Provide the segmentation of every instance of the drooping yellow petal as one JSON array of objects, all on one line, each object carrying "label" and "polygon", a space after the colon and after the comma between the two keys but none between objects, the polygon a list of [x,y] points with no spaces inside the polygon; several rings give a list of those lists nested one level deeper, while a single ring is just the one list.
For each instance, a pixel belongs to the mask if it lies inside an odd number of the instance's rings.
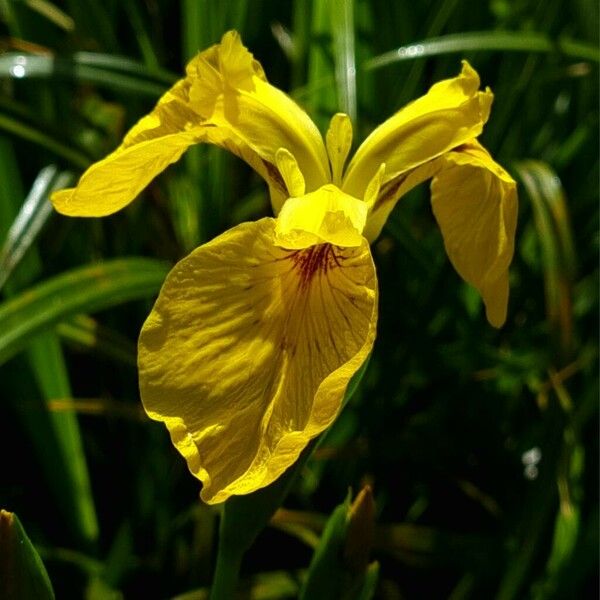
[{"label": "drooping yellow petal", "polygon": [[479,291],[485,304],[488,321],[496,327],[500,327],[506,319],[508,296],[508,269],[513,256],[517,214],[517,202],[516,183],[491,157],[479,143],[473,141],[449,153],[444,158],[444,165],[434,177],[431,186],[433,211],[442,233],[447,254],[458,273]]},{"label": "drooping yellow petal", "polygon": [[488,118],[493,96],[490,91],[478,91],[480,81],[476,72],[464,60],[461,74],[454,78],[439,82],[432,86],[427,94],[406,106],[372,132],[359,148],[350,163],[344,177],[342,189],[355,197],[363,198],[367,184],[371,181],[382,163],[386,164],[384,184],[404,173],[479,135]]},{"label": "drooping yellow petal", "polygon": [[292,464],[309,441],[329,426],[338,413],[348,382],[367,357],[374,340],[377,312],[377,292],[375,271],[366,240],[360,247],[343,249],[325,244],[294,252],[274,246],[274,220],[265,219],[236,227],[190,254],[173,268],[142,331],[139,344],[140,393],[149,416],[166,424],[174,444],[186,459],[191,472],[204,483],[201,497],[208,503],[222,502],[233,494],[248,494],[271,483]]},{"label": "drooping yellow petal", "polygon": [[[242,44],[236,32],[227,32],[214,54],[196,61],[188,71],[193,78],[190,93],[190,106],[201,115],[207,124],[226,128],[231,131],[265,162],[275,166],[277,150],[284,148],[294,156],[305,179],[307,191],[313,191],[330,180],[330,172],[326,151],[319,131],[307,114],[287,95],[256,74],[252,55]],[[275,214],[279,211],[282,203],[274,203]]]},{"label": "drooping yellow petal", "polygon": [[328,243],[344,247],[354,247],[361,246],[363,241],[362,233],[367,219],[368,206],[364,201],[351,197],[332,184],[328,184],[316,191],[300,197],[287,199],[277,219],[275,231],[275,244],[290,249],[299,249],[306,248],[315,244]]},{"label": "drooping yellow petal", "polygon": [[433,211],[442,233],[447,253],[453,265],[461,276],[479,291],[484,301],[489,322],[496,327],[502,326],[506,318],[508,295],[508,268],[513,256],[517,213],[517,201],[516,184],[507,172],[495,163],[487,151],[475,140],[471,141],[390,181],[381,188],[379,195],[369,213],[363,235],[371,242],[378,237],[389,215],[399,198],[419,183],[432,178],[431,195]]}]

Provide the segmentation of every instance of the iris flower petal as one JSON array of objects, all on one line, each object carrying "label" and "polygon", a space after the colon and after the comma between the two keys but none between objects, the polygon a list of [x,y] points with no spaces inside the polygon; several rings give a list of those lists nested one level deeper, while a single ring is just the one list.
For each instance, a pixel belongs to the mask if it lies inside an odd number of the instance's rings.
[{"label": "iris flower petal", "polygon": [[495,327],[500,327],[506,320],[508,296],[508,269],[513,256],[517,214],[517,202],[516,183],[491,157],[476,140],[444,155],[444,165],[434,177],[431,186],[433,211],[442,233],[446,250],[451,262],[459,274],[479,291],[485,304],[488,321]]},{"label": "iris flower petal", "polygon": [[337,186],[341,185],[343,169],[352,145],[353,132],[350,117],[344,113],[336,113],[332,118],[326,136],[326,145],[332,172],[332,182]]},{"label": "iris flower petal", "polygon": [[104,216],[114,213],[129,204],[151,180],[170,164],[178,160],[186,149],[197,140],[202,127],[198,116],[186,106],[186,85],[183,79],[162,96],[153,111],[138,122],[129,132],[121,145],[104,159],[92,165],[81,177],[76,187],[55,192],[52,196],[52,201],[57,211],[70,216]]},{"label": "iris flower petal", "polygon": [[[187,71],[193,76],[190,94],[190,106],[195,110],[210,124],[230,130],[266,163],[275,166],[277,150],[284,148],[292,153],[305,179],[307,192],[313,191],[329,181],[330,173],[327,155],[321,135],[309,116],[287,95],[256,74],[250,66],[252,54],[242,45],[237,32],[229,32],[224,35],[215,55],[208,55],[195,63],[194,68]],[[274,203],[274,213],[278,214],[281,204]]]},{"label": "iris flower petal", "polygon": [[[402,174],[382,185],[381,183],[385,170],[381,168],[371,185],[375,188],[377,194],[370,204],[370,209],[363,235],[371,242],[375,241],[380,234],[389,216],[399,199],[417,185],[433,177],[440,169],[445,162],[442,156]],[[369,189],[366,194],[368,201]]]},{"label": "iris flower petal", "polygon": [[133,201],[148,183],[170,164],[178,160],[191,144],[210,143],[224,148],[246,161],[269,185],[273,210],[277,213],[290,193],[276,165],[276,153],[282,147],[292,152],[306,181],[307,191],[313,191],[329,180],[329,166],[324,144],[317,128],[304,111],[285,94],[267,82],[261,66],[242,44],[237,32],[227,32],[221,42],[202,52],[189,63],[186,69],[187,75],[163,95],[151,113],[139,121],[129,132],[118,149],[92,166],[80,177],[77,187],[53,193],[52,201],[57,211],[70,216],[103,216],[114,213]]},{"label": "iris flower petal", "polygon": [[369,214],[363,235],[371,242],[377,238],[395,204],[402,196],[419,183],[431,178],[431,197],[433,212],[441,230],[448,257],[459,274],[479,291],[485,304],[488,321],[499,328],[506,319],[508,296],[508,269],[513,256],[517,214],[517,202],[516,183],[491,157],[485,148],[474,139],[469,142],[396,178],[383,187]]},{"label": "iris flower petal", "polygon": [[340,248],[325,243],[294,252],[274,246],[274,219],[263,219],[257,222],[241,224],[194,251],[173,268],[141,333],[139,345],[140,390],[144,406],[150,417],[165,423],[175,445],[187,461],[190,471],[204,483],[201,496],[208,503],[222,502],[233,494],[246,494],[269,484],[291,466],[310,439],[321,433],[332,422],[339,411],[348,382],[365,360],[373,346],[377,315],[377,286],[375,272],[367,242],[356,248]]},{"label": "iris flower petal", "polygon": [[319,243],[328,243],[343,247],[352,247],[361,246],[364,239],[362,234],[367,218],[368,204],[344,193],[331,183],[315,191],[301,197],[291,198],[286,201],[277,219],[275,230],[275,244],[290,249],[303,249]]},{"label": "iris flower petal", "polygon": [[480,83],[479,76],[464,60],[462,71],[457,77],[439,82],[433,85],[426,95],[409,104],[373,131],[361,145],[352,159],[344,177],[342,189],[349,194],[362,199],[368,184],[376,174],[382,163],[386,164],[384,183],[426,162],[479,135],[488,119],[493,96],[490,91],[478,91]]}]

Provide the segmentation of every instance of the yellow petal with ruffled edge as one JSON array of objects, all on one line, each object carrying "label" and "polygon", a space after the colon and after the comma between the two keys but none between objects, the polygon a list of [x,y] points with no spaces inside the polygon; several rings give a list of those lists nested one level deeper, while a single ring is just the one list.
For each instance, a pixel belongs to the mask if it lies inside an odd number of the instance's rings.
[{"label": "yellow petal with ruffled edge", "polygon": [[316,191],[301,197],[291,198],[286,201],[278,217],[275,230],[275,244],[290,249],[301,249],[317,244],[328,243],[343,247],[352,247],[361,246],[363,242],[362,232],[366,223],[368,208],[366,203],[344,193],[331,183]]},{"label": "yellow petal with ruffled edge", "polygon": [[426,95],[406,106],[372,132],[360,146],[349,165],[343,180],[342,189],[349,194],[362,199],[368,184],[376,174],[382,163],[386,164],[384,184],[402,174],[479,135],[488,118],[493,97],[490,91],[478,91],[480,83],[479,76],[465,60],[460,76],[434,84]]},{"label": "yellow petal with ruffled edge", "polygon": [[338,414],[348,383],[369,354],[374,341],[377,315],[377,282],[367,241],[357,248],[339,248],[326,244],[292,252],[273,245],[275,220],[267,219],[239,225],[192,253],[173,268],[141,333],[139,344],[140,391],[148,416],[165,423],[175,446],[185,458],[192,473],[204,483],[201,496],[207,503],[218,503],[235,494],[248,494],[271,483],[293,464],[308,441],[329,426]]},{"label": "yellow petal with ruffled edge", "polygon": [[[210,124],[230,130],[264,161],[271,165],[276,165],[276,153],[282,147],[293,155],[304,178],[307,192],[313,191],[330,181],[329,163],[322,138],[316,126],[308,116],[291,98],[256,74],[250,65],[254,64],[251,53],[243,46],[236,31],[224,34],[215,54],[198,60],[188,72],[193,75],[190,93],[190,106]],[[273,208],[276,215],[282,203],[273,202]]]},{"label": "yellow petal with ruffled edge", "polygon": [[458,273],[479,291],[485,304],[487,319],[494,327],[500,327],[506,320],[509,287],[508,270],[513,254],[517,215],[517,203],[516,182],[491,157],[479,143],[474,141],[444,155],[444,164],[432,181],[431,190],[433,211],[442,233],[447,254]]}]

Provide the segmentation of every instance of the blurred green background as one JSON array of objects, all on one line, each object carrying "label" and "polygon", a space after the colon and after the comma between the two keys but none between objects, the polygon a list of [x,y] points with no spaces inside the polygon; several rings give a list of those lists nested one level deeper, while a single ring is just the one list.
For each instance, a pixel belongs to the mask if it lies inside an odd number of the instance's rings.
[{"label": "blurred green background", "polygon": [[[107,219],[69,219],[53,213],[47,200],[51,190],[71,184],[87,165],[112,151],[126,131],[182,73],[186,61],[234,27],[264,67],[270,81],[290,93],[323,129],[336,110],[355,111],[355,145],[394,111],[425,92],[433,82],[458,73],[462,57],[469,60],[496,95],[491,118],[480,140],[519,183],[520,210],[508,322],[499,332],[487,325],[479,297],[452,271],[429,206],[428,185],[422,185],[399,203],[374,249],[381,289],[379,333],[374,354],[359,389],[295,484],[275,522],[260,537],[244,561],[242,587],[250,598],[294,598],[327,518],[351,488],[373,485],[377,522],[371,555],[381,566],[376,598],[525,599],[596,597],[598,555],[598,4],[593,0],[272,1],[142,0],[0,0],[0,396],[1,508],[16,512],[46,565],[58,598],[199,598],[212,579],[219,511],[198,502],[198,486],[161,427],[141,413],[135,365],[136,337],[170,265],[198,245],[239,222],[270,214],[266,185],[240,161],[215,148],[196,147],[158,179],[127,209]],[[356,81],[335,77],[355,65]]]}]

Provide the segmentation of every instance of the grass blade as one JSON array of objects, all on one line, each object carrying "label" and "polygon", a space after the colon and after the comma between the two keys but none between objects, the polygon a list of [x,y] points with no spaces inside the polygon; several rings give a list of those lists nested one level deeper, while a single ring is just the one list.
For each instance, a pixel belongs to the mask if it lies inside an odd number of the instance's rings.
[{"label": "grass blade", "polygon": [[331,4],[331,20],[334,45],[334,54],[336,78],[338,93],[338,102],[340,110],[349,115],[352,121],[356,123],[357,110],[356,85],[355,44],[354,21],[354,6],[353,0],[337,0]]},{"label": "grass blade", "polygon": [[[65,522],[80,543],[91,546],[98,536],[98,527],[85,458],[77,421],[74,413],[66,412],[60,415],[49,415],[42,401],[39,412],[25,411],[19,402],[12,406],[21,416],[23,426],[37,455],[51,490],[64,516]],[[66,368],[60,346],[54,334],[44,334],[36,338],[27,352],[28,363],[41,395],[46,402],[56,397],[68,397],[72,395]],[[10,144],[3,140],[0,144],[0,174],[5,185],[0,187],[0,235],[4,235],[19,209],[20,199],[23,195],[21,180],[18,173],[15,157]],[[4,289],[7,298],[40,274],[41,264],[34,244],[22,261],[19,269],[7,284]]]},{"label": "grass blade", "polygon": [[113,15],[109,14],[107,3],[90,0],[67,0],[66,4],[69,14],[74,18],[76,25],[75,33],[81,36],[91,38],[95,40],[105,49],[111,52],[117,52],[119,47],[119,42],[114,27]]},{"label": "grass blade", "polygon": [[532,204],[535,226],[542,253],[547,314],[548,320],[556,335],[562,353],[568,356],[573,344],[573,322],[572,291],[575,267],[575,254],[567,206],[563,190],[558,177],[550,166],[540,161],[522,161],[515,166]]},{"label": "grass blade", "polygon": [[157,97],[165,91],[166,87],[175,81],[176,76],[166,71],[160,70],[152,65],[148,66],[130,59],[98,53],[79,52],[69,57],[59,57],[48,55],[27,54],[20,52],[9,52],[0,57],[0,77],[11,78],[18,80],[37,79],[58,80],[56,79],[72,80],[82,83],[91,83],[105,88],[118,90],[130,94],[142,96]]},{"label": "grass blade", "polygon": [[86,66],[107,71],[113,71],[154,80],[168,86],[172,85],[180,76],[180,75],[161,68],[148,67],[141,63],[125,56],[94,52],[80,51],[73,54],[70,60],[76,65],[83,67]]},{"label": "grass blade", "polygon": [[59,173],[53,164],[41,170],[32,187],[10,229],[0,252],[0,289],[3,287],[13,270],[18,264],[34,242],[52,212],[52,206],[49,200],[49,196],[52,191],[68,186],[72,180],[72,175],[68,173]]},{"label": "grass blade", "polygon": [[130,300],[145,298],[156,293],[165,278],[168,268],[164,262],[138,258],[112,260],[97,265],[78,268],[50,279],[3,303],[0,307],[0,365],[26,346],[35,335],[53,326],[58,322],[71,315],[83,312],[92,312],[114,306]]},{"label": "grass blade", "polygon": [[313,1],[311,15],[312,21],[308,49],[308,66],[306,87],[293,94],[296,99],[306,94],[304,101],[309,113],[321,131],[325,131],[330,118],[338,110],[335,83],[335,69],[332,58],[331,49],[331,12],[327,3]]},{"label": "grass blade", "polygon": [[126,0],[123,4],[125,10],[131,23],[131,25],[135,33],[135,37],[141,52],[144,59],[144,63],[151,69],[157,69],[159,66],[159,60],[155,51],[151,37],[145,26],[144,19],[138,7],[137,0]]},{"label": "grass blade", "polygon": [[481,31],[450,34],[415,42],[398,48],[380,55],[368,61],[362,66],[366,69],[377,69],[401,61],[440,55],[473,51],[525,52],[542,53],[559,52],[571,58],[600,62],[600,53],[596,47],[585,43],[565,38],[554,40],[545,33],[512,31],[499,32],[491,32]]},{"label": "grass blade", "polygon": [[[23,417],[29,420],[28,426],[35,436],[41,434],[53,444],[58,464],[48,464],[46,454],[48,450],[42,443],[38,449],[49,478],[56,480],[54,492],[79,543],[91,548],[98,538],[99,530],[84,450],[79,426],[75,412],[66,410],[60,414],[49,413],[37,419],[35,414],[24,412]],[[27,352],[27,357],[32,369],[37,385],[45,400],[46,407],[56,398],[70,398],[72,394],[67,368],[59,341],[56,335],[49,333],[38,336],[32,340]]]},{"label": "grass blade", "polygon": [[46,0],[25,0],[25,2],[31,9],[39,14],[58,27],[69,32],[73,31],[75,27],[75,23],[72,18],[52,3]]},{"label": "grass blade", "polygon": [[0,106],[0,130],[33,143],[50,151],[80,169],[86,169],[92,160],[82,150],[76,149],[64,141],[60,139],[53,133],[46,131],[44,126],[30,111],[15,103],[3,99]]},{"label": "grass blade", "polygon": [[133,367],[137,367],[137,351],[135,343],[116,331],[104,327],[91,317],[84,315],[76,315],[56,325],[56,331],[61,338],[73,344],[105,355],[119,362]]}]

